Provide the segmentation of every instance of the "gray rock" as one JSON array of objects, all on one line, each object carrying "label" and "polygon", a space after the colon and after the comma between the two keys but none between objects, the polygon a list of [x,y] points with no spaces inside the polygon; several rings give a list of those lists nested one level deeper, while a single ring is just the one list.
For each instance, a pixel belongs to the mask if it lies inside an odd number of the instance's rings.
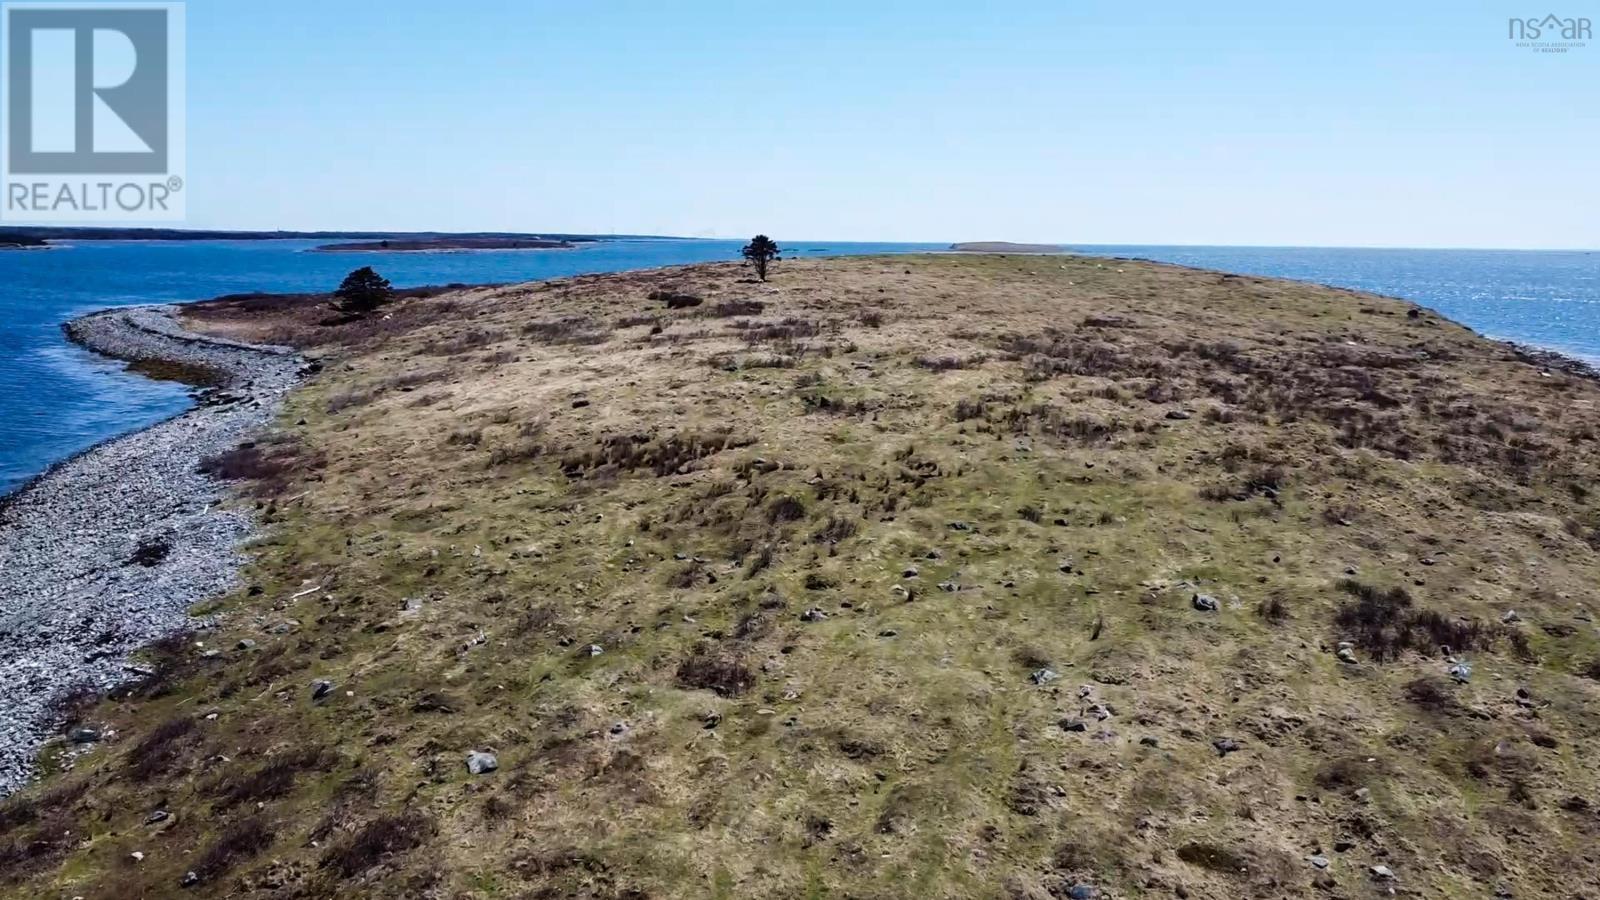
[{"label": "gray rock", "polygon": [[1224,756],[1242,749],[1239,742],[1231,738],[1224,737],[1213,740],[1212,744],[1219,754],[1219,756]]},{"label": "gray rock", "polygon": [[1220,608],[1217,600],[1209,595],[1197,593],[1193,595],[1192,604],[1196,610],[1204,612],[1215,612]]},{"label": "gray rock", "polygon": [[97,742],[102,739],[102,734],[99,729],[89,726],[79,726],[71,729],[67,737],[74,744],[84,744]]},{"label": "gray rock", "polygon": [[1509,610],[1502,614],[1501,619],[1502,623],[1507,624],[1515,624],[1521,622],[1521,618],[1515,609]]},{"label": "gray rock", "polygon": [[806,610],[800,614],[800,620],[804,622],[819,622],[827,620],[830,617],[820,608],[813,607]]},{"label": "gray rock", "polygon": [[235,648],[242,651],[246,651],[256,648],[256,640],[246,638],[238,641]]},{"label": "gray rock", "polygon": [[907,578],[914,578],[918,577],[920,573],[917,567],[913,566],[909,566],[902,572],[902,577]]},{"label": "gray rock", "polygon": [[187,888],[199,885],[200,879],[197,873],[193,871],[187,871],[180,881],[180,886]]},{"label": "gray rock", "polygon": [[466,757],[466,763],[469,773],[475,775],[482,775],[498,770],[498,758],[492,753],[487,752],[473,751]]},{"label": "gray rock", "polygon": [[1308,857],[1308,861],[1315,867],[1319,869],[1324,869],[1328,867],[1330,863],[1326,857],[1319,855],[1313,855]]},{"label": "gray rock", "polygon": [[334,688],[333,682],[325,679],[314,680],[311,686],[311,698],[314,702],[318,702],[331,695]]},{"label": "gray rock", "polygon": [[1463,661],[1464,662],[1458,662],[1448,668],[1448,674],[1455,682],[1464,684],[1470,681],[1472,669],[1471,665]]},{"label": "gray rock", "polygon": [[1097,900],[1101,895],[1098,889],[1090,885],[1084,884],[1076,884],[1069,888],[1066,895],[1069,900]]},{"label": "gray rock", "polygon": [[1058,724],[1064,731],[1071,732],[1086,732],[1087,726],[1083,720],[1075,718],[1066,718],[1061,720]]},{"label": "gray rock", "polygon": [[1047,667],[1035,670],[1029,677],[1031,682],[1037,685],[1042,685],[1050,683],[1060,678],[1060,674]]},{"label": "gray rock", "polygon": [[146,825],[158,824],[167,820],[170,816],[169,812],[165,810],[155,810],[145,820]]},{"label": "gray rock", "polygon": [[[29,781],[42,743],[61,735],[52,707],[78,686],[104,693],[142,675],[122,667],[136,648],[208,621],[189,616],[192,606],[236,588],[241,546],[256,530],[256,517],[247,504],[223,504],[229,489],[200,471],[200,460],[234,449],[272,421],[282,397],[297,383],[301,361],[291,348],[255,346],[188,333],[177,323],[172,306],[117,308],[68,322],[68,336],[93,350],[128,360],[159,360],[203,366],[220,373],[225,383],[195,408],[146,429],[98,445],[62,463],[6,499],[6,515],[0,525],[0,581],[0,706],[7,720],[0,728],[0,797]],[[158,565],[120,566],[131,546],[159,535],[167,551]],[[116,641],[97,643],[114,621]],[[217,403],[226,392],[244,402]]]},{"label": "gray rock", "polygon": [[1165,417],[1169,420],[1181,421],[1192,419],[1192,413],[1186,410],[1177,409],[1168,411]]},{"label": "gray rock", "polygon": [[1336,656],[1341,662],[1349,664],[1356,664],[1358,661],[1352,648],[1348,647],[1340,647],[1337,652]]},{"label": "gray rock", "polygon": [[1396,876],[1392,869],[1385,865],[1372,865],[1369,870],[1373,877],[1379,880],[1393,880]]}]

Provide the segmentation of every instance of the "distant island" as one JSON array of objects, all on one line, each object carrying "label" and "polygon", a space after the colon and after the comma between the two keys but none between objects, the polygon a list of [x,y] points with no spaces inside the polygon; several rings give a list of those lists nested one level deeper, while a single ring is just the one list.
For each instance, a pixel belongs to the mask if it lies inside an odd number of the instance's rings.
[{"label": "distant island", "polygon": [[[329,244],[320,246],[312,249],[323,252],[416,252],[458,250],[494,250],[573,249],[577,244],[572,240],[536,238],[500,237],[443,237],[437,238],[392,240],[388,239],[373,241]],[[580,238],[579,241],[593,241]]]},{"label": "distant island", "polygon": [[[464,241],[563,242],[571,244],[630,239],[659,239],[671,236],[632,234],[597,235],[593,234],[485,232],[326,231],[177,229],[163,228],[0,226],[0,247],[17,246],[42,246],[54,241],[201,241],[232,240],[245,241],[268,240],[378,241],[401,242]],[[473,247],[470,249],[505,249],[501,247]]]},{"label": "distant island", "polygon": [[1058,253],[1063,251],[1062,246],[1050,244],[1038,244],[1018,243],[999,241],[982,241],[957,243],[951,245],[950,250],[962,252],[997,253]]},{"label": "distant island", "polygon": [[22,236],[0,235],[0,250],[11,249],[35,249],[48,246],[44,240],[29,236]]}]

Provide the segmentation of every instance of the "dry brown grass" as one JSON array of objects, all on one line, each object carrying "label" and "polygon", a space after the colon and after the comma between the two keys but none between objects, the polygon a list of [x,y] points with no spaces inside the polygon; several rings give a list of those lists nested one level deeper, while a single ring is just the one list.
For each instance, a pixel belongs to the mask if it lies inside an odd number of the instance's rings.
[{"label": "dry brown grass", "polygon": [[[218,848],[215,886],[236,896],[1053,897],[1089,882],[1116,896],[1292,897],[1369,891],[1365,867],[1382,862],[1417,896],[1568,896],[1590,889],[1600,769],[1578,749],[1600,738],[1595,597],[1600,386],[1556,370],[1548,373],[1424,310],[1351,292],[1139,263],[1049,256],[791,261],[765,286],[731,265],[579,278],[404,299],[386,321],[317,326],[299,306],[231,300],[191,316],[216,330],[297,340],[326,364],[283,413],[283,435],[217,469],[254,481],[271,532],[205,645],[229,650],[214,664],[171,664],[154,684],[86,711],[121,735],[41,790],[70,786],[95,803],[93,840],[61,837],[91,817],[81,801],[0,808],[0,838],[19,896],[170,895],[185,870]],[[151,843],[142,819],[160,802],[178,819],[137,869],[126,859]],[[467,751],[496,752],[499,772],[468,776]],[[1466,685],[1448,680],[1444,644],[1474,667]],[[259,816],[275,840],[232,836]],[[337,683],[321,703],[307,693],[317,677]],[[1335,659],[1340,640],[1355,642],[1355,665]],[[1318,850],[1334,860],[1325,874],[1303,861]]]}]

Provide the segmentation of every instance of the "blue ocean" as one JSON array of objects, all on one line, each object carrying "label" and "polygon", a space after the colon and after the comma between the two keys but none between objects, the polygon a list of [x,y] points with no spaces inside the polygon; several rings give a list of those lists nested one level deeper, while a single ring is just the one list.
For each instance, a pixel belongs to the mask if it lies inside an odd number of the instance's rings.
[{"label": "blue ocean", "polygon": [[[191,402],[184,386],[146,380],[65,341],[59,325],[69,318],[105,306],[204,299],[222,294],[255,291],[326,291],[354,266],[372,265],[399,286],[517,281],[738,258],[739,241],[625,240],[586,245],[577,250],[450,253],[305,253],[314,241],[82,242],[48,250],[0,251],[0,493],[12,490],[53,463],[109,437],[156,422],[185,408]],[[1212,269],[1307,280],[1406,298],[1427,305],[1492,337],[1521,341],[1600,361],[1600,252],[1555,252],[1130,246],[1073,246],[1086,253],[1146,258]],[[782,242],[793,257],[944,249],[945,244]]]}]

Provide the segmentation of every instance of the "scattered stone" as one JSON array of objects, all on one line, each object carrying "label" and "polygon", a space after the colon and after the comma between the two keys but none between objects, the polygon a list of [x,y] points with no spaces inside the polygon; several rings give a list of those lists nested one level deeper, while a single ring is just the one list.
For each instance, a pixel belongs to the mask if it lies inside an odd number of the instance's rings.
[{"label": "scattered stone", "polygon": [[146,855],[141,851],[133,851],[129,856],[136,862],[142,862]]},{"label": "scattered stone", "polygon": [[1209,595],[1197,593],[1193,595],[1192,602],[1194,608],[1199,611],[1206,612],[1215,612],[1220,608],[1217,600]]},{"label": "scattered stone", "polygon": [[1091,885],[1083,884],[1077,884],[1068,889],[1066,896],[1070,900],[1096,900],[1101,896],[1099,890]]},{"label": "scattered stone", "polygon": [[256,642],[252,639],[245,638],[238,641],[236,645],[237,650],[246,651],[256,648]]},{"label": "scattered stone", "polygon": [[1058,722],[1059,727],[1068,732],[1086,732],[1087,726],[1083,720],[1076,718],[1064,718]]},{"label": "scattered stone", "polygon": [[602,647],[597,644],[591,644],[586,647],[584,654],[590,657],[595,657],[600,655],[604,652]]},{"label": "scattered stone", "polygon": [[816,607],[812,607],[801,613],[800,620],[804,622],[818,622],[827,620],[829,617],[824,611]]},{"label": "scattered stone", "polygon": [[627,723],[618,721],[612,724],[609,729],[609,733],[613,735],[620,735],[626,732],[628,728]]},{"label": "scattered stone", "polygon": [[949,593],[953,593],[959,591],[959,585],[954,582],[948,581],[941,582],[937,585],[940,590]]},{"label": "scattered stone", "polygon": [[145,820],[146,825],[158,824],[167,820],[171,815],[165,810],[156,810],[149,815]]},{"label": "scattered stone", "polygon": [[1145,746],[1155,748],[1159,746],[1159,743],[1157,738],[1153,736],[1147,736],[1140,738],[1139,743],[1141,746]]},{"label": "scattered stone", "polygon": [[1319,869],[1325,869],[1329,866],[1330,862],[1325,856],[1317,855],[1308,856],[1308,861],[1315,867]]},{"label": "scattered stone", "polygon": [[200,883],[200,879],[197,873],[193,871],[187,871],[182,877],[180,881],[180,886],[185,888],[192,887]]},{"label": "scattered stone", "polygon": [[1177,409],[1168,411],[1165,417],[1169,420],[1180,421],[1192,419],[1192,413],[1186,410]]},{"label": "scattered stone", "polygon": [[1103,721],[1109,718],[1113,715],[1112,710],[1107,706],[1103,704],[1095,704],[1089,708],[1089,713],[1095,716],[1098,721]]},{"label": "scattered stone", "polygon": [[889,638],[896,637],[898,633],[896,630],[891,628],[892,629],[884,629],[878,632],[878,636],[884,638]]},{"label": "scattered stone", "polygon": [[1472,669],[1469,663],[1463,662],[1457,662],[1448,669],[1448,673],[1453,680],[1458,683],[1465,684],[1470,680]]},{"label": "scattered stone", "polygon": [[1354,652],[1353,647],[1341,644],[1336,653],[1337,658],[1342,662],[1348,664],[1356,664],[1358,661]]},{"label": "scattered stone", "polygon": [[332,693],[334,686],[333,682],[325,679],[318,679],[313,682],[311,686],[311,698],[314,702],[321,701]]},{"label": "scattered stone", "polygon": [[578,398],[571,401],[571,408],[576,409],[586,408],[590,405],[590,401],[585,398]]},{"label": "scattered stone", "polygon": [[909,566],[902,572],[902,577],[907,578],[915,578],[919,576],[919,570],[914,566]]},{"label": "scattered stone", "polygon": [[1516,624],[1521,622],[1521,618],[1515,609],[1509,610],[1502,614],[1501,621],[1504,624]]},{"label": "scattered stone", "polygon": [[1043,685],[1054,681],[1060,678],[1059,673],[1047,667],[1035,670],[1030,676],[1030,681],[1037,685]]},{"label": "scattered stone", "polygon": [[1229,754],[1243,749],[1237,740],[1225,737],[1213,740],[1212,745],[1218,751],[1219,755],[1224,757]]},{"label": "scattered stone", "polygon": [[1357,846],[1355,841],[1349,838],[1339,838],[1334,843],[1334,848],[1336,852],[1342,853],[1347,852],[1353,849]]},{"label": "scattered stone", "polygon": [[1370,867],[1370,871],[1373,877],[1379,880],[1393,880],[1396,876],[1392,869],[1384,865],[1375,865]]},{"label": "scattered stone", "polygon": [[721,712],[711,711],[704,715],[702,719],[703,727],[708,730],[716,728],[722,722],[722,716]]},{"label": "scattered stone", "polygon": [[475,751],[468,754],[466,764],[470,774],[477,775],[486,774],[495,771],[498,767],[497,757],[492,753]]}]

